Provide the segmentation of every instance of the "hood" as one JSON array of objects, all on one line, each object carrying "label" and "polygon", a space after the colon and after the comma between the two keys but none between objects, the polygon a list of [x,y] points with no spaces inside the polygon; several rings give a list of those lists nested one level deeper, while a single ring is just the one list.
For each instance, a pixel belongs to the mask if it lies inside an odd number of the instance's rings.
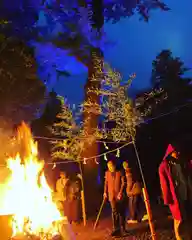
[{"label": "hood", "polygon": [[169,144],[168,146],[164,157],[163,160],[167,160],[166,159],[173,151],[175,151],[175,148],[171,145],[173,144]]}]

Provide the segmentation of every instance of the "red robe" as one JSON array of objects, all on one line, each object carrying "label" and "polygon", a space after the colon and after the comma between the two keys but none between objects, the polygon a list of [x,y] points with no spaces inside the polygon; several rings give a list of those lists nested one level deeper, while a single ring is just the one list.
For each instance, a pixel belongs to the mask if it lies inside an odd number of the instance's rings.
[{"label": "red robe", "polygon": [[165,155],[162,162],[159,167],[159,174],[161,187],[163,195],[164,203],[164,204],[169,206],[171,212],[174,219],[177,220],[182,220],[182,216],[181,211],[179,205],[178,199],[176,193],[173,180],[171,174],[170,168],[166,159],[169,154],[174,151],[173,145],[169,144]]}]

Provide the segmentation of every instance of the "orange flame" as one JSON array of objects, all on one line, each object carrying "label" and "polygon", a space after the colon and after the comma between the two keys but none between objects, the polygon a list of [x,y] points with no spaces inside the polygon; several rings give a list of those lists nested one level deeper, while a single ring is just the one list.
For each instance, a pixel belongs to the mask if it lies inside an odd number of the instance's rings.
[{"label": "orange flame", "polygon": [[33,140],[31,132],[28,126],[24,123],[22,123],[18,130],[17,140],[21,148],[19,153],[17,153],[16,157],[11,157],[7,159],[7,168],[11,171],[11,175],[6,184],[6,192],[4,199],[3,209],[0,209],[1,210],[0,214],[13,214],[13,220],[12,226],[13,232],[13,236],[24,234],[34,235],[39,237],[44,240],[43,235],[47,234],[53,237],[58,231],[58,225],[56,223],[63,219],[58,209],[52,200],[52,192],[47,183],[43,172],[44,162],[39,160],[38,157],[37,143]]}]

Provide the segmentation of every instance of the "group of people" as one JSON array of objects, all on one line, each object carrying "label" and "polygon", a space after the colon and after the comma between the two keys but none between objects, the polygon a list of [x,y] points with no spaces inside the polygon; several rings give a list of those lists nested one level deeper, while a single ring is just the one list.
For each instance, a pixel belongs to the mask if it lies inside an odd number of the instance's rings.
[{"label": "group of people", "polygon": [[68,178],[66,173],[64,171],[60,171],[60,177],[57,181],[56,184],[55,201],[60,212],[64,214],[67,218],[70,224],[71,223],[77,223],[80,221],[81,211],[80,213],[81,207],[81,176],[79,175],[76,176],[72,179]]},{"label": "group of people", "polygon": [[105,174],[104,192],[103,196],[106,201],[107,197],[111,206],[113,227],[112,236],[119,236],[123,233],[126,233],[126,205],[128,206],[129,212],[129,218],[127,222],[130,224],[133,223],[137,223],[139,219],[138,210],[138,205],[142,190],[140,182],[136,179],[131,170],[129,166],[128,161],[124,161],[123,164],[124,172],[117,170],[116,166],[114,161],[109,160],[107,164],[108,169]]},{"label": "group of people", "polygon": [[[177,240],[192,240],[192,168],[192,161],[188,161],[183,158],[179,151],[174,148],[173,145],[169,144],[165,155],[159,167],[159,174],[160,182],[164,204],[168,206],[172,215],[174,222],[174,226],[175,236]],[[126,232],[125,206],[128,206],[129,214],[129,218],[128,223],[136,223],[138,220],[138,206],[142,191],[141,184],[136,180],[128,163],[128,161],[124,161],[123,164],[124,171],[118,171],[114,161],[109,160],[107,164],[108,169],[105,174],[104,194],[103,195],[104,199],[108,199],[111,206],[113,227],[112,236],[118,236]],[[126,204],[127,199],[128,199],[128,203]]]},{"label": "group of people", "polygon": [[[174,222],[174,226],[175,236],[177,240],[192,240],[192,227],[190,226],[192,222],[192,161],[185,161],[177,150],[170,144],[169,144],[165,155],[159,167],[159,174],[160,182],[164,204],[168,206],[172,215]],[[103,195],[104,200],[109,200],[112,212],[112,217],[113,227],[112,236],[119,236],[127,232],[126,229],[126,211],[128,208],[129,216],[127,223],[129,224],[136,223],[142,220],[142,214],[139,207],[142,199],[142,188],[141,184],[130,167],[128,161],[123,161],[123,171],[117,169],[115,162],[116,161],[110,160],[106,163],[108,168],[105,174],[104,192]],[[67,176],[65,172],[61,171],[60,176],[56,183],[56,200],[59,210],[64,213],[70,223],[80,221],[81,197],[81,176],[77,175],[75,180],[71,181]]]}]

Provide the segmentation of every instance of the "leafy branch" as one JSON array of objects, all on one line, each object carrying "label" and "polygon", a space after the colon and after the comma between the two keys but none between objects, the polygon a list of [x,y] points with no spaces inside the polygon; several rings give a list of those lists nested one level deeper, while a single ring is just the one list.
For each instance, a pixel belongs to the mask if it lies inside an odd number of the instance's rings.
[{"label": "leafy branch", "polygon": [[[97,104],[90,99],[84,102],[74,111],[69,107],[64,104],[62,108],[62,112],[58,115],[58,119],[57,123],[54,123],[52,127],[52,133],[62,139],[54,142],[53,140],[53,150],[52,157],[55,158],[78,160],[82,151],[94,142],[94,141],[104,139],[110,140],[115,142],[124,141],[132,141],[136,133],[136,127],[142,120],[139,113],[135,108],[133,103],[128,96],[128,89],[136,75],[134,74],[125,82],[123,82],[121,74],[115,70],[112,70],[110,66],[107,64],[102,65],[98,58],[97,65],[97,76],[93,76],[92,81],[100,80],[101,84],[101,89],[87,89],[95,94],[101,97],[101,103]],[[82,116],[87,113],[90,113],[100,117],[99,125],[95,128],[91,128],[91,132],[87,132],[86,128],[84,127],[87,123],[82,121]],[[89,119],[86,120],[89,122]]]}]

